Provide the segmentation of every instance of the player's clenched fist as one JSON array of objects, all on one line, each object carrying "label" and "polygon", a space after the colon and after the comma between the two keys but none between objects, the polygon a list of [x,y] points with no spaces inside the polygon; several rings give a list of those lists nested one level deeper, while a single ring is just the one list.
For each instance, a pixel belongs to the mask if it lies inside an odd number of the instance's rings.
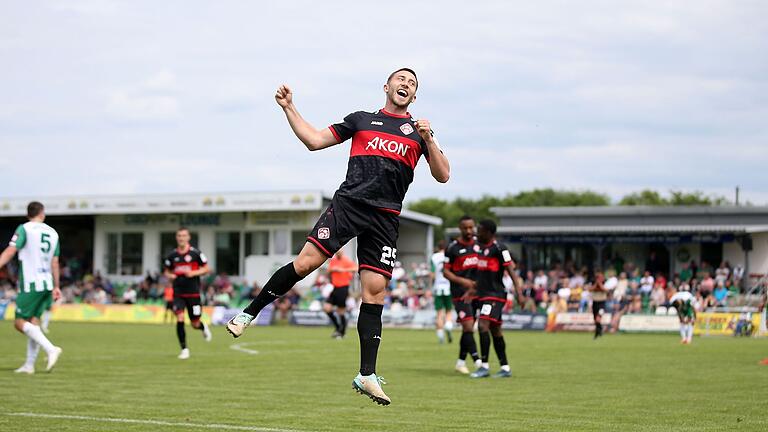
[{"label": "player's clenched fist", "polygon": [[420,136],[426,141],[431,140],[432,134],[431,127],[429,121],[424,119],[419,119],[414,124]]},{"label": "player's clenched fist", "polygon": [[279,105],[284,108],[292,103],[292,92],[287,85],[281,85],[277,90],[275,97],[276,100]]}]

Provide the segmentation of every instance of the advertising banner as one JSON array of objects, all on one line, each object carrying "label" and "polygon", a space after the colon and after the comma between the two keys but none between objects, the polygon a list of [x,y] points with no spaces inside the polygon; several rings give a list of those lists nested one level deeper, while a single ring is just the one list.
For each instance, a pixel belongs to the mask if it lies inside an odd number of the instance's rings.
[{"label": "advertising banner", "polygon": [[[589,313],[560,313],[558,314],[551,314],[548,321],[547,331],[579,331],[590,332],[595,330],[593,314]],[[602,315],[601,321],[604,331],[610,330],[611,322],[611,314],[607,313]]]},{"label": "advertising banner", "polygon": [[694,330],[694,335],[734,335],[738,332],[740,333],[744,330],[751,327],[752,333],[759,333],[761,313],[714,313],[702,312],[697,314]]},{"label": "advertising banner", "polygon": [[[166,310],[164,306],[148,305],[104,305],[82,304],[53,305],[51,318],[52,322],[91,322],[114,323],[156,323],[161,324],[169,319],[175,321],[175,315],[165,318]],[[210,322],[213,311],[213,307],[202,307],[202,321]],[[11,303],[6,309],[5,314],[6,319],[14,319],[15,311],[15,304]]]},{"label": "advertising banner", "polygon": [[514,313],[506,314],[502,314],[502,328],[506,330],[536,330],[543,331],[546,327],[548,318],[546,314],[534,314]]},{"label": "advertising banner", "polygon": [[623,315],[620,320],[619,326],[619,330],[625,332],[675,332],[679,331],[679,320],[677,316],[659,315]]}]

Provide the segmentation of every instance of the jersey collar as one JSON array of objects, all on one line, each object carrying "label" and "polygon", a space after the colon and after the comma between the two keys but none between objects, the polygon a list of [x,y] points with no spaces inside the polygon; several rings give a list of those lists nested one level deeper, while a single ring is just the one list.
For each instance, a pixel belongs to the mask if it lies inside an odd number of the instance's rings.
[{"label": "jersey collar", "polygon": [[176,250],[179,255],[188,253],[191,249],[191,245],[187,245],[187,248],[184,250],[182,250],[177,247]]},{"label": "jersey collar", "polygon": [[396,118],[411,118],[410,112],[409,114],[407,111],[405,115],[401,115],[388,112],[388,111],[383,108],[379,110],[381,111],[380,112],[385,115]]}]

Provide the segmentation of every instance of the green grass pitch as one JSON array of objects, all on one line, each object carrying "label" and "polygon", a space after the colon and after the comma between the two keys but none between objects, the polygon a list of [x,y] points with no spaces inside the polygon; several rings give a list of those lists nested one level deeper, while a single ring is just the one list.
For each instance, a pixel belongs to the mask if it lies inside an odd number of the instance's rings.
[{"label": "green grass pitch", "polygon": [[[329,328],[304,328],[280,326],[251,329],[236,342],[220,327],[214,328],[214,341],[205,344],[199,332],[187,329],[192,359],[179,361],[174,326],[52,323],[50,338],[65,349],[59,364],[51,374],[43,373],[45,356],[41,352],[36,376],[20,376],[11,371],[23,363],[26,339],[5,322],[0,327],[0,431],[92,431],[100,430],[153,431],[239,430],[306,431],[438,431],[587,430],[636,431],[768,430],[768,367],[757,363],[768,354],[768,340],[724,337],[695,338],[693,346],[680,346],[676,335],[609,335],[595,342],[589,334],[556,334],[509,332],[505,335],[514,378],[473,380],[453,372],[457,344],[438,345],[433,332],[385,329],[377,369],[390,383],[383,387],[394,403],[382,408],[350,389],[358,364],[358,342],[354,328],[346,341],[331,340]],[[234,342],[258,354],[231,349]],[[499,368],[492,350],[492,372]]]}]

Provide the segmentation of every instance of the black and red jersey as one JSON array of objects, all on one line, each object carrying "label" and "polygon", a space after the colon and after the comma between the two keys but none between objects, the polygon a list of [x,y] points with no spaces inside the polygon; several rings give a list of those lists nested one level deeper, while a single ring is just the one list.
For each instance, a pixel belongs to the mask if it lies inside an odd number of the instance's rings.
[{"label": "black and red jersey", "polygon": [[[475,241],[467,243],[457,239],[450,243],[445,252],[445,259],[444,268],[448,269],[456,275],[468,279],[474,280],[477,263],[477,253],[478,247]],[[466,291],[464,287],[451,281],[451,295],[455,300],[464,295]]]},{"label": "black and red jersey", "polygon": [[415,167],[421,156],[429,157],[427,146],[414,127],[415,120],[409,115],[396,115],[382,109],[372,113],[360,111],[347,115],[342,123],[334,124],[328,127],[340,143],[352,138],[350,153],[346,178],[339,188],[337,194],[388,211],[399,213],[406,193],[413,180]]},{"label": "black and red jersey", "polygon": [[475,279],[477,283],[477,289],[479,301],[496,299],[500,301],[506,301],[506,292],[503,282],[504,270],[513,263],[509,250],[503,245],[495,240],[486,245],[478,245]]},{"label": "black and red jersey", "polygon": [[190,246],[186,251],[180,251],[176,248],[164,259],[164,268],[177,276],[173,281],[174,297],[200,297],[200,276],[190,277],[183,276],[187,271],[196,271],[207,264],[207,258],[204,254],[194,247]]}]

